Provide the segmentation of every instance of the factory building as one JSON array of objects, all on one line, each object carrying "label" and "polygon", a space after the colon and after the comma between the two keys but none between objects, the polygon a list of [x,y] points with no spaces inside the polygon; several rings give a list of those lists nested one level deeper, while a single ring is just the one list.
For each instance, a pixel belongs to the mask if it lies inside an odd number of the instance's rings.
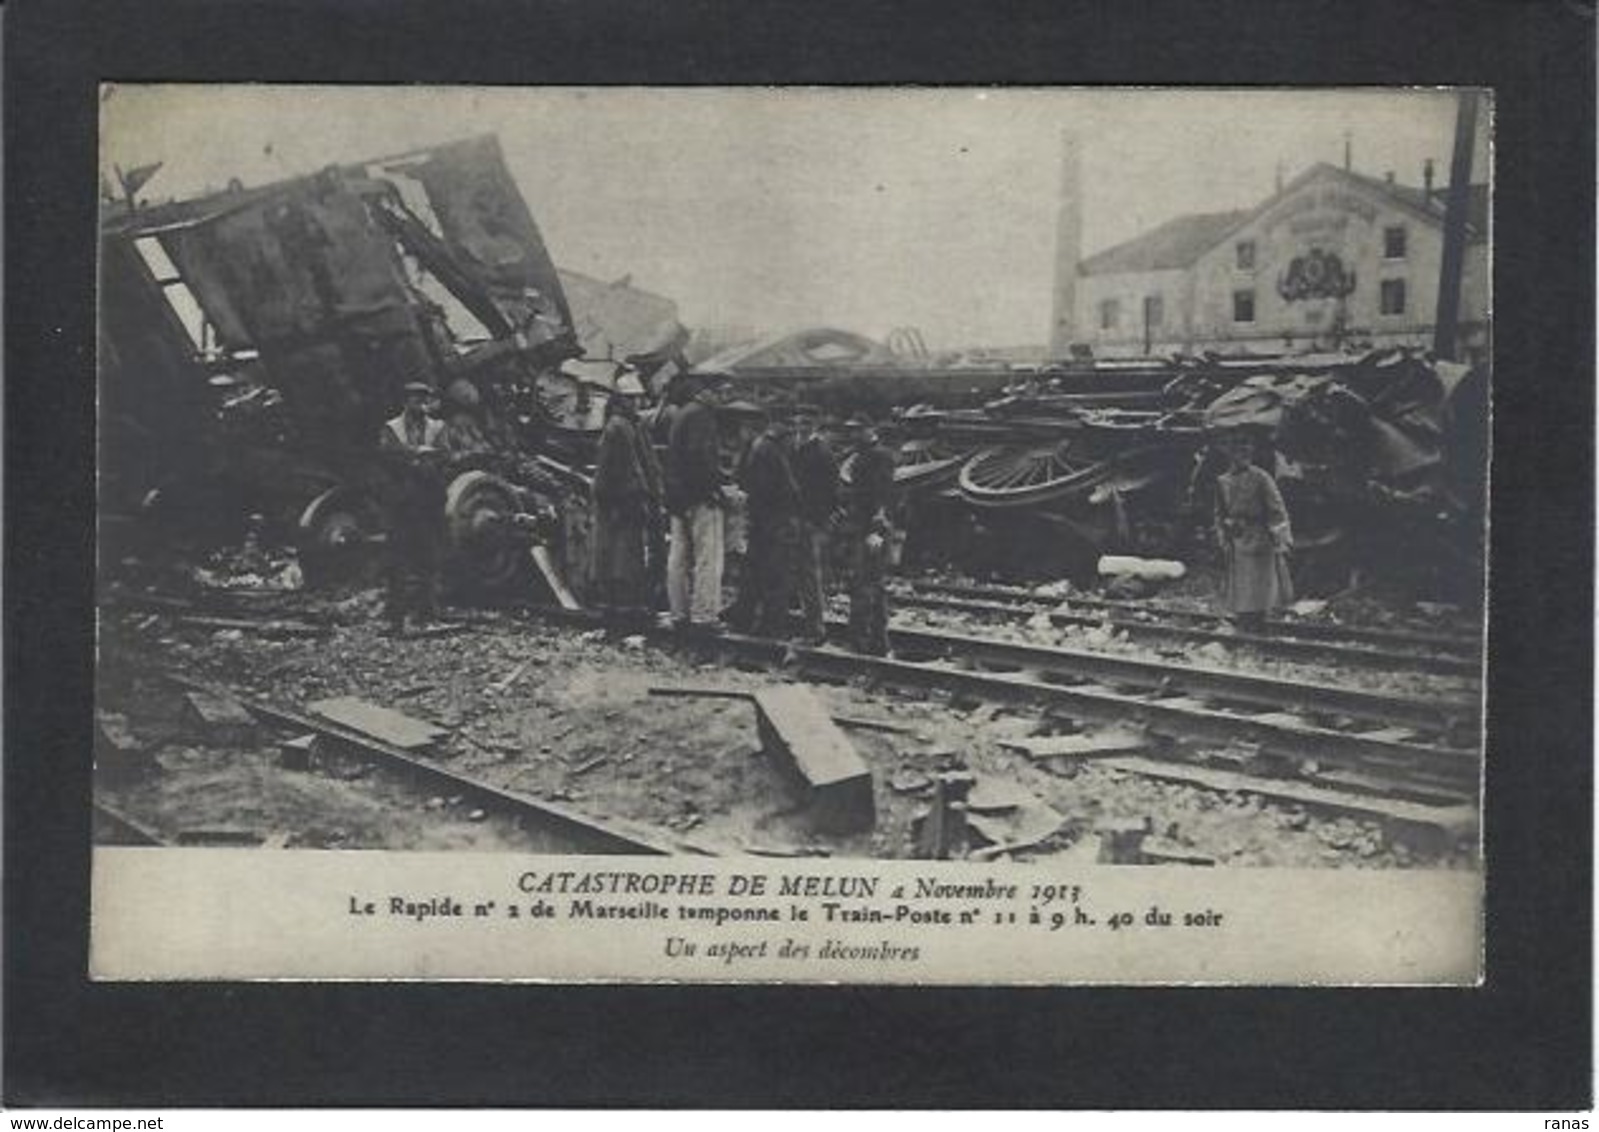
[{"label": "factory building", "polygon": [[[1078,262],[1071,284],[1071,345],[1101,357],[1180,353],[1266,353],[1352,346],[1431,346],[1436,314],[1447,190],[1433,185],[1430,160],[1420,188],[1322,163],[1313,166],[1251,210],[1185,215]],[[1489,319],[1488,186],[1472,185],[1462,288],[1460,342],[1470,356],[1487,353]]]}]

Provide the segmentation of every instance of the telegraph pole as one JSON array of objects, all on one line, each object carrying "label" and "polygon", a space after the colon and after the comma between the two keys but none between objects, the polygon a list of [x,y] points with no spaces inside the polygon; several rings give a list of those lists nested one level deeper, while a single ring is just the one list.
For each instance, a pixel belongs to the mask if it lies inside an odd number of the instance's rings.
[{"label": "telegraph pole", "polygon": [[1439,359],[1456,360],[1461,287],[1465,256],[1467,218],[1470,198],[1470,181],[1480,93],[1472,88],[1459,91],[1454,142],[1444,224],[1444,238],[1439,283],[1433,352]]}]

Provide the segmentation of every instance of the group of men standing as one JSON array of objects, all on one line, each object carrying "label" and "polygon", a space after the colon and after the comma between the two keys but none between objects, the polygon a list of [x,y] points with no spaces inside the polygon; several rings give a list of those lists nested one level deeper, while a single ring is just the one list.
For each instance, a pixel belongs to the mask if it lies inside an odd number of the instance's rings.
[{"label": "group of men standing", "polygon": [[[595,508],[594,565],[600,603],[622,618],[652,608],[651,579],[663,565],[665,598],[675,625],[686,632],[709,632],[722,622],[737,630],[818,644],[825,638],[826,576],[833,542],[840,539],[848,563],[851,645],[862,652],[887,653],[885,582],[890,530],[889,508],[895,460],[864,417],[852,418],[843,475],[813,410],[800,410],[793,429],[785,418],[769,417],[741,455],[731,478],[724,470],[717,417],[703,375],[683,372],[669,383],[664,403],[646,423],[626,397],[612,397],[599,445],[593,497]],[[745,495],[747,547],[738,598],[724,614],[722,606],[727,516],[735,483]],[[652,441],[660,442],[665,456],[657,463]],[[669,540],[663,537],[662,511],[670,526]],[[670,543],[661,564],[662,542]]]}]

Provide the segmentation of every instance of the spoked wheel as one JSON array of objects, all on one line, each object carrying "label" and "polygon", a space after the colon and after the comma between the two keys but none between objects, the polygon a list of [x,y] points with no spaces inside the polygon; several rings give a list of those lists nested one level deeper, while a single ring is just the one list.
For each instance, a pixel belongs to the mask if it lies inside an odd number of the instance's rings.
[{"label": "spoked wheel", "polygon": [[484,471],[470,471],[456,477],[447,488],[445,508],[449,576],[454,583],[474,592],[495,593],[507,590],[527,574],[528,542],[515,528],[513,518],[520,510],[516,491],[502,479]]},{"label": "spoked wheel", "polygon": [[372,558],[372,538],[387,528],[383,509],[371,498],[358,490],[342,485],[324,491],[306,506],[298,518],[296,543],[301,570],[309,585],[335,584],[356,577],[366,569]]},{"label": "spoked wheel", "polygon": [[951,455],[934,439],[909,440],[900,447],[895,475],[895,487],[910,491],[932,490],[946,486],[955,479],[961,466],[971,454],[968,450]]},{"label": "spoked wheel", "polygon": [[958,482],[961,495],[973,504],[989,507],[1024,507],[1053,502],[1092,486],[1110,472],[1113,462],[1099,456],[1078,452],[1074,439],[1059,442],[986,449],[976,454],[959,469]]}]

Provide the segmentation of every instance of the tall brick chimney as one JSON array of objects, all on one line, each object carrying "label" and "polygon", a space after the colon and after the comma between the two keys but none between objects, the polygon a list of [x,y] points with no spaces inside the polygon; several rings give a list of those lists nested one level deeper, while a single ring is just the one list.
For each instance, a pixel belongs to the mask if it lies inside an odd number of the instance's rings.
[{"label": "tall brick chimney", "polygon": [[1068,358],[1075,331],[1075,303],[1077,270],[1081,257],[1081,190],[1078,136],[1070,128],[1062,131],[1061,175],[1057,217],[1055,272],[1049,344],[1050,359]]}]

